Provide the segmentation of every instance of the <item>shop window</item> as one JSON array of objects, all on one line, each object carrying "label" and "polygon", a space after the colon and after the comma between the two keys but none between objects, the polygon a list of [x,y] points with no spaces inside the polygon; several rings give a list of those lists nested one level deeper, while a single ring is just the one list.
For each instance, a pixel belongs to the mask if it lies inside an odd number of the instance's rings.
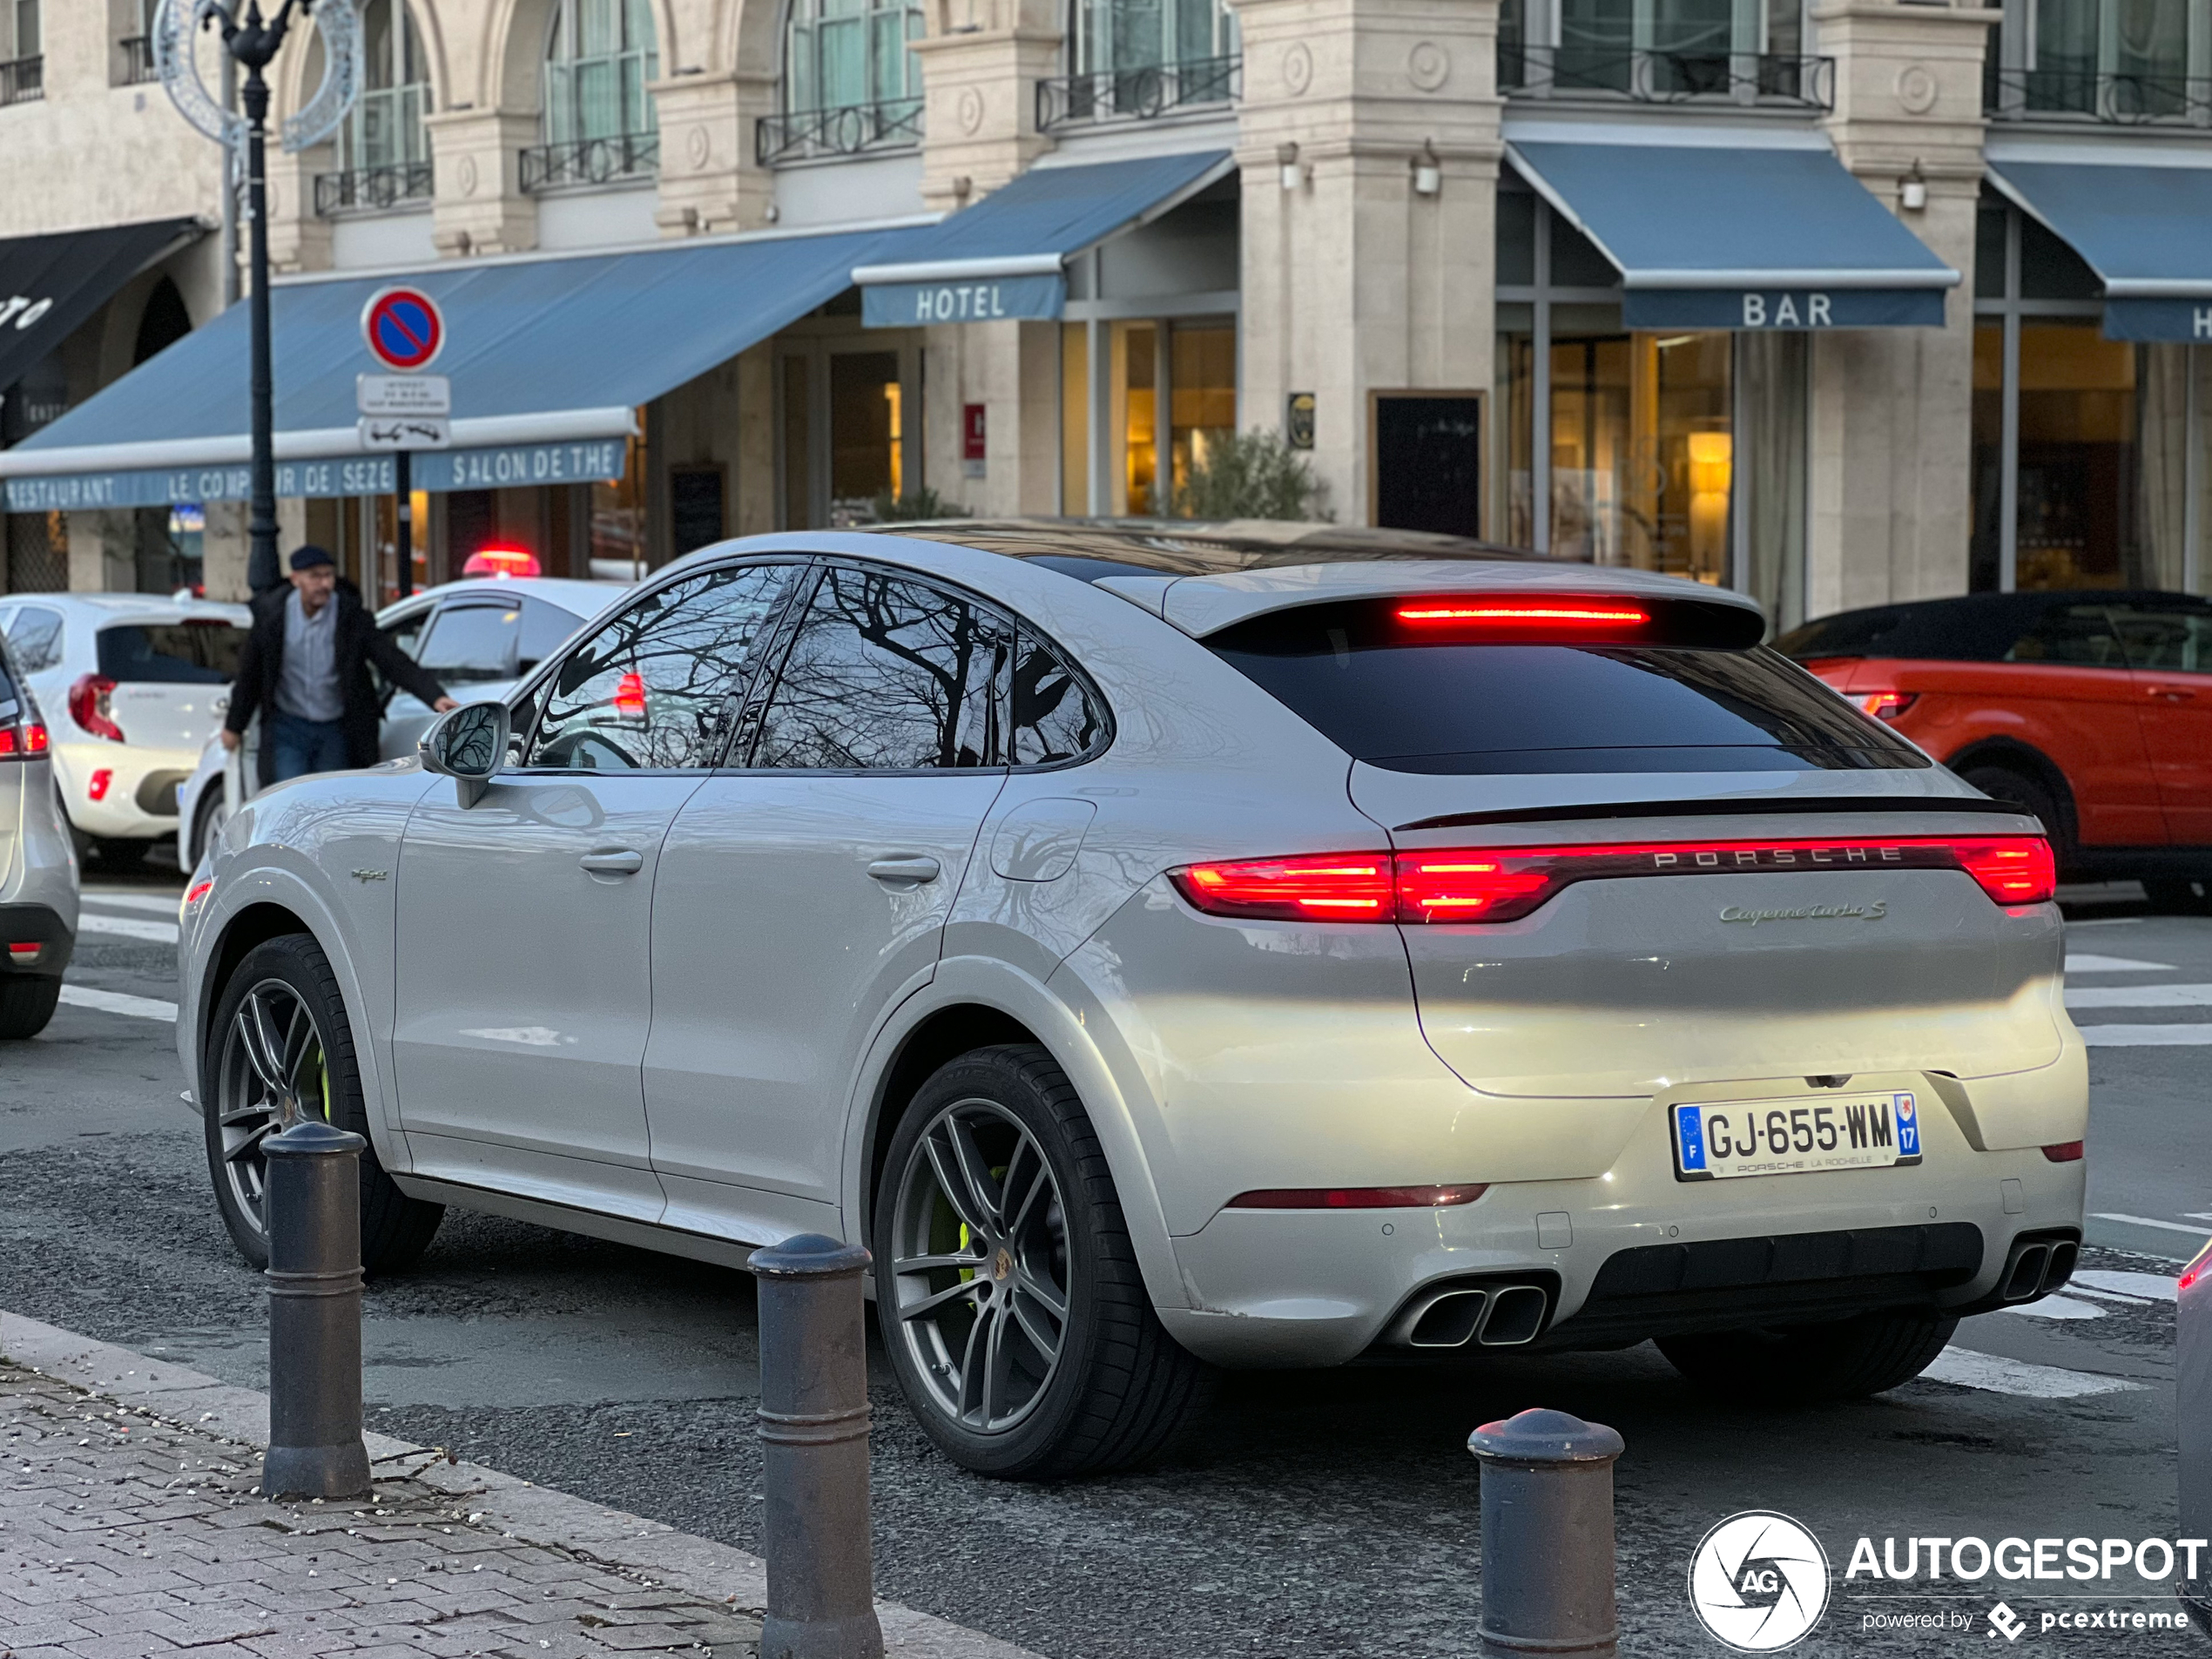
[{"label": "shop window", "polygon": [[1970,579],[1974,589],[2181,588],[2195,575],[2191,547],[2204,502],[2190,503],[2190,490],[2202,491],[2201,402],[2209,390],[2207,353],[2183,344],[2138,344],[2104,338],[2095,279],[2074,253],[2009,204],[1986,202],[1979,257],[1991,259],[1995,278],[1977,283],[1970,479],[1973,517]]},{"label": "shop window", "polygon": [[433,186],[428,133],[424,118],[431,108],[427,64],[419,32],[405,0],[369,0],[361,15],[364,59],[361,91],[337,132],[338,172],[317,179],[317,212],[326,213],[354,208],[380,208],[431,197]]},{"label": "shop window", "polygon": [[915,489],[914,441],[906,373],[910,351],[900,348],[859,351],[833,349],[830,341],[796,341],[779,357],[782,485],[781,522],[786,529],[864,527],[909,511]]},{"label": "shop window", "polygon": [[543,125],[545,145],[523,152],[522,185],[526,192],[562,185],[605,183],[622,177],[649,173],[658,165],[657,114],[645,86],[660,75],[658,49],[648,0],[556,0],[544,70]]},{"label": "shop window", "polygon": [[926,31],[922,10],[914,0],[792,0],[786,31],[782,100],[785,114],[764,125],[760,145],[763,163],[813,153],[846,153],[916,143],[921,138],[922,83],[920,65],[908,46]]},{"label": "shop window", "polygon": [[[1235,327],[1226,321],[1136,320],[1096,324],[1103,385],[1092,379],[1091,324],[1063,324],[1062,355],[1062,501],[1064,512],[1123,516],[1171,516],[1185,512],[1179,502],[1193,475],[1237,430]],[[1104,416],[1100,489],[1092,495],[1092,410]]]}]

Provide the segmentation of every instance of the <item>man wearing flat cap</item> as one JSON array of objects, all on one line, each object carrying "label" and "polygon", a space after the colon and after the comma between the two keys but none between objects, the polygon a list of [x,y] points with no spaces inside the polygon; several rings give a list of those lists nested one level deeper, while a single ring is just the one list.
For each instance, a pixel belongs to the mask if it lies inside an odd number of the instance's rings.
[{"label": "man wearing flat cap", "polygon": [[354,584],[338,577],[331,554],[320,547],[305,544],[290,556],[289,587],[266,593],[253,603],[254,624],[241,655],[222,735],[225,749],[235,751],[257,710],[265,715],[258,770],[262,786],[314,772],[371,765],[378,760],[381,702],[369,669],[441,711],[457,706],[440,685],[378,630]]}]

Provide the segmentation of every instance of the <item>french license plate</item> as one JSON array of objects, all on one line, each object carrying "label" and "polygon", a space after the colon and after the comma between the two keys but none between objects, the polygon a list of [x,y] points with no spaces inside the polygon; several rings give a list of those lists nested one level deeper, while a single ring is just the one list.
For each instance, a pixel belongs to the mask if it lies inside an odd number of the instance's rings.
[{"label": "french license plate", "polygon": [[1917,1164],[1922,1160],[1916,1097],[1909,1091],[1823,1097],[1678,1104],[1671,1109],[1678,1180],[1696,1180]]}]

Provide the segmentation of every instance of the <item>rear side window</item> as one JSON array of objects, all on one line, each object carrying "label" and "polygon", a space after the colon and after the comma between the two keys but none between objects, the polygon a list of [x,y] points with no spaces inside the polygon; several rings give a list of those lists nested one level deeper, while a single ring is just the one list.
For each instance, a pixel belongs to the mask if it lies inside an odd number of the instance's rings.
[{"label": "rear side window", "polygon": [[1025,629],[1020,634],[1012,669],[1011,723],[1014,765],[1053,765],[1075,760],[1092,754],[1105,742],[1109,732],[1103,708],[1089,689],[1051,648]]},{"label": "rear side window", "polygon": [[2138,604],[2119,604],[2111,608],[2111,618],[2125,645],[2129,667],[2152,671],[2189,674],[2212,672],[2212,607],[2177,604],[2163,607]]},{"label": "rear side window", "polygon": [[971,768],[1002,763],[997,686],[1011,644],[1008,629],[965,599],[930,584],[868,570],[833,566],[824,571],[762,713],[749,765],[759,769],[845,771],[918,771]]},{"label": "rear side window", "polygon": [[235,679],[239,658],[248,633],[245,629],[220,621],[190,621],[173,624],[118,624],[100,629],[97,636],[97,658],[99,675],[117,683],[226,684]]},{"label": "rear side window", "polygon": [[2006,654],[2005,660],[2018,663],[2121,669],[2128,664],[2108,608],[2101,604],[2053,605],[2025,629]]},{"label": "rear side window", "polygon": [[1209,648],[1357,759],[1387,770],[1437,775],[1768,770],[1926,768],[1928,758],[1769,649],[1548,641],[1525,644],[1420,637],[1397,623],[1387,604],[1305,607],[1255,619],[1205,639]]}]

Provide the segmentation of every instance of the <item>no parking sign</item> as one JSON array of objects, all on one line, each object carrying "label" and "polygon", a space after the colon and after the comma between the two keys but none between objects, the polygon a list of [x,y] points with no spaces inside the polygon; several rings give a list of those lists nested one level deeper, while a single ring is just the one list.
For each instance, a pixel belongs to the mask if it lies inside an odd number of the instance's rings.
[{"label": "no parking sign", "polygon": [[362,313],[362,332],[369,351],[388,368],[401,373],[415,373],[428,368],[438,356],[445,341],[444,320],[435,302],[427,294],[413,288],[395,287],[382,289],[371,297]]}]

